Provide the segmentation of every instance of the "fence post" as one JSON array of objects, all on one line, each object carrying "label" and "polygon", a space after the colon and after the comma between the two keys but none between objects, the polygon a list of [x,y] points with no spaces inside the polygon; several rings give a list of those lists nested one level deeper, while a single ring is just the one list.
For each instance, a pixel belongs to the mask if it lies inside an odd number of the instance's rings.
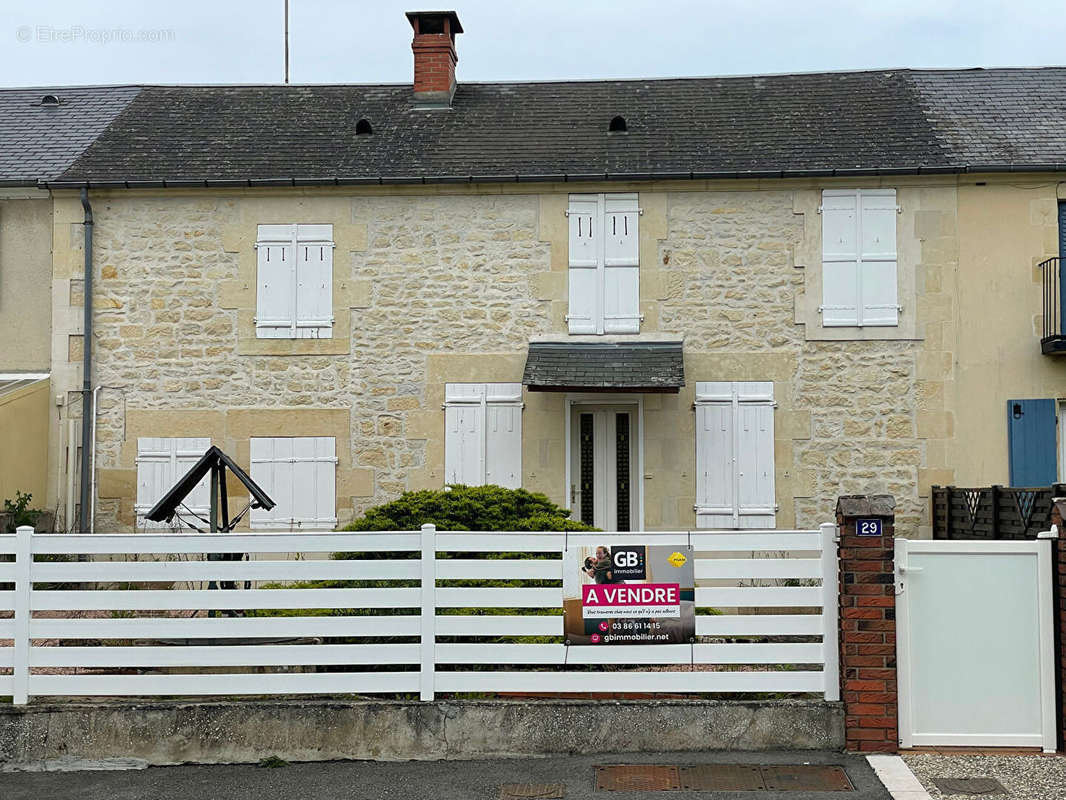
[{"label": "fence post", "polygon": [[28,703],[29,695],[29,668],[31,600],[32,535],[35,530],[29,526],[21,526],[16,529],[15,580],[14,584],[13,681],[12,697],[13,703],[19,705]]},{"label": "fence post", "polygon": [[[840,496],[837,505],[837,521],[840,528],[839,568],[840,572],[840,628],[841,632],[840,667],[845,716],[845,744],[848,751],[897,752],[899,743],[896,644],[894,549],[894,498],[888,495]],[[857,520],[880,520],[880,536],[865,530],[858,536]]]},{"label": "fence post", "polygon": [[421,527],[421,563],[422,567],[421,588],[421,664],[420,697],[421,701],[433,701],[435,694],[435,566],[436,552],[435,537],[436,529],[434,524],[428,524]]},{"label": "fence post", "polygon": [[821,559],[822,563],[823,617],[823,629],[824,697],[825,701],[840,701],[840,691],[839,666],[840,661],[839,642],[839,608],[838,529],[836,525],[831,523],[822,523],[820,527],[822,538]]},{"label": "fence post", "polygon": [[1052,549],[1055,641],[1056,653],[1056,707],[1058,723],[1058,746],[1060,751],[1066,750],[1066,535],[1066,525],[1064,525],[1064,512],[1066,512],[1066,498],[1054,497],[1051,515],[1051,523],[1057,527],[1058,538],[1052,540]]}]

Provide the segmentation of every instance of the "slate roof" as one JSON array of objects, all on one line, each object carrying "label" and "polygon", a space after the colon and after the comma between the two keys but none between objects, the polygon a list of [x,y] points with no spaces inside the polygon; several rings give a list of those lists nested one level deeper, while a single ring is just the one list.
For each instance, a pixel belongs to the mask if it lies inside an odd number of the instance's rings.
[{"label": "slate roof", "polygon": [[677,392],[685,384],[681,341],[671,342],[598,343],[570,343],[538,342],[530,343],[522,383],[534,391],[604,391]]},{"label": "slate roof", "polygon": [[[450,110],[414,109],[409,84],[288,86],[156,86],[58,90],[70,102],[57,110],[29,107],[42,90],[0,90],[0,179],[30,175],[57,186],[193,185],[414,183],[445,182],[809,176],[1014,171],[1066,171],[1066,67],[981,70],[891,70],[676,79],[459,84]],[[374,126],[372,135],[355,135],[355,124],[364,117]],[[627,132],[607,132],[615,115],[626,118]]]},{"label": "slate roof", "polygon": [[[459,84],[450,111],[414,110],[409,85],[322,86],[146,87],[103,135],[61,177],[61,181],[106,184],[276,181],[282,183],[409,182],[667,177],[727,177],[957,171],[1018,166],[1063,170],[1066,158],[1066,68],[916,71],[896,70],[688,79]],[[628,132],[608,133],[609,120],[618,114],[626,118]],[[375,133],[357,137],[354,124],[366,117]]]},{"label": "slate roof", "polygon": [[[95,140],[140,91],[138,87],[67,87],[51,88],[0,89],[0,184],[31,183],[56,177],[73,163],[76,158]],[[57,94],[61,100],[60,106],[50,107],[39,105],[44,94]]]}]

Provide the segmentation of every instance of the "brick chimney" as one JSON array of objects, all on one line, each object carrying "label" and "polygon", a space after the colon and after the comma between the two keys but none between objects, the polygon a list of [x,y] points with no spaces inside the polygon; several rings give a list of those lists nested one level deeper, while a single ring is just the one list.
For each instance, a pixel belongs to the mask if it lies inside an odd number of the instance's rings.
[{"label": "brick chimney", "polygon": [[412,46],[414,57],[414,72],[413,95],[416,106],[427,108],[449,108],[456,87],[455,68],[458,60],[455,47],[455,35],[464,32],[455,11],[417,11],[405,13],[414,31]]}]

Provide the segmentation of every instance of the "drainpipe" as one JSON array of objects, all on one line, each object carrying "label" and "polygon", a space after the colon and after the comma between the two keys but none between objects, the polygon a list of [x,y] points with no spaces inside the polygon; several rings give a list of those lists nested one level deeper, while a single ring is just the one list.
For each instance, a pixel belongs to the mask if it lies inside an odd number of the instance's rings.
[{"label": "drainpipe", "polygon": [[84,285],[83,350],[82,415],[82,443],[79,505],[80,511],[79,527],[82,532],[90,529],[91,523],[88,519],[90,504],[90,490],[92,466],[92,435],[95,412],[92,384],[93,293],[93,215],[87,187],[81,187],[81,201],[84,211]]}]

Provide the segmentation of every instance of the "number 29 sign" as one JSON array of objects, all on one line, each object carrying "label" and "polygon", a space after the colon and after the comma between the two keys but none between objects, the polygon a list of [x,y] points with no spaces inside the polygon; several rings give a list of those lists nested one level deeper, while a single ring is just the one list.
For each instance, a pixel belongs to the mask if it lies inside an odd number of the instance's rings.
[{"label": "number 29 sign", "polygon": [[881,537],[883,534],[883,521],[880,519],[857,519],[855,523],[855,532],[857,536],[872,537]]}]

